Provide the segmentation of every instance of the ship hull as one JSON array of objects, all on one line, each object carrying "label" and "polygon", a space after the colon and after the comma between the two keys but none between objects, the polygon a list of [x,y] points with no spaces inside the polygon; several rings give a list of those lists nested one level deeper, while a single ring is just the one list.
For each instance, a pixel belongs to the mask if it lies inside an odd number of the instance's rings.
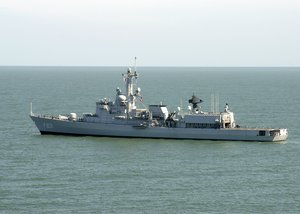
[{"label": "ship hull", "polygon": [[265,129],[234,128],[228,129],[219,129],[183,128],[153,127],[140,128],[131,125],[104,123],[97,123],[61,120],[31,115],[30,117],[35,123],[41,134],[77,135],[84,136],[99,136],[116,137],[139,138],[152,138],[175,139],[185,139],[208,140],[233,141],[259,141],[263,142],[282,141],[287,140],[287,133],[286,129],[282,129],[279,131],[283,134],[272,136],[260,136],[258,131],[265,131]]}]

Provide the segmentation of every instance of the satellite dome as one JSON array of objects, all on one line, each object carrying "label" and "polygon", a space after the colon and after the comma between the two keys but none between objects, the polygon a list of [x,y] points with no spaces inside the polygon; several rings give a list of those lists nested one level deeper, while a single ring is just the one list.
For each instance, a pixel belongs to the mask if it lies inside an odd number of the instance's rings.
[{"label": "satellite dome", "polygon": [[117,98],[118,101],[121,102],[126,102],[126,96],[124,95],[118,95]]}]

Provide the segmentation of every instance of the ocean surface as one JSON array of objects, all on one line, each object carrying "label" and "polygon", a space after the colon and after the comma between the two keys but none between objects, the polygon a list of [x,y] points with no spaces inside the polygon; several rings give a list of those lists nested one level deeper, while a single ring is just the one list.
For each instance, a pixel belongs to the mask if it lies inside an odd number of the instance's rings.
[{"label": "ocean surface", "polygon": [[240,68],[144,67],[138,68],[139,76],[138,82],[145,104],[167,104],[170,110],[175,110],[179,106],[187,110],[187,101],[193,93],[204,100],[203,109],[210,111],[212,93],[219,97],[220,111],[228,103],[236,118],[238,124],[242,126],[288,128],[289,140],[278,143],[182,140],[144,139],[130,139],[98,137],[41,136],[29,116],[31,101],[34,113],[51,114],[59,114],[95,112],[95,102],[104,97],[114,99],[117,86],[125,91],[121,74],[126,72],[126,67],[0,67],[0,93],[1,101],[0,116],[0,213],[234,213],[300,213],[300,68]]}]

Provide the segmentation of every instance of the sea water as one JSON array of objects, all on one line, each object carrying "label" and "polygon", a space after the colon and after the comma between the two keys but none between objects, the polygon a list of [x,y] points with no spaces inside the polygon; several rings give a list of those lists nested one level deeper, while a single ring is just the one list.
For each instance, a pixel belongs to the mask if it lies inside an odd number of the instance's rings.
[{"label": "sea water", "polygon": [[300,102],[300,68],[238,68],[144,67],[138,68],[139,78],[137,82],[143,97],[143,103],[138,103],[141,108],[150,104],[167,104],[169,109],[173,111],[180,107],[183,112],[187,109],[189,99],[194,94],[203,99],[202,110],[211,111],[211,96],[219,98],[214,107],[223,112],[226,102],[234,113],[237,121],[240,126],[261,127],[288,128],[289,136],[288,141],[277,143],[186,140],[136,139],[97,137],[41,136],[29,116],[31,101],[34,113],[48,114],[95,113],[95,102],[104,97],[114,99],[116,86],[125,91],[121,74],[126,72],[126,67],[0,67],[0,94],[1,100],[0,117],[0,213],[235,213],[300,213],[300,124],[299,120]]}]

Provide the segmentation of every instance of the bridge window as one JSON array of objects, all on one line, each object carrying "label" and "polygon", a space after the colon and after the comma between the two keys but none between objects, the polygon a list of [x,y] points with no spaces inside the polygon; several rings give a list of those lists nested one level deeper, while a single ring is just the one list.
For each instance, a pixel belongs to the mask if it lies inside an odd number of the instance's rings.
[{"label": "bridge window", "polygon": [[259,136],[265,136],[266,135],[266,131],[259,131]]}]

